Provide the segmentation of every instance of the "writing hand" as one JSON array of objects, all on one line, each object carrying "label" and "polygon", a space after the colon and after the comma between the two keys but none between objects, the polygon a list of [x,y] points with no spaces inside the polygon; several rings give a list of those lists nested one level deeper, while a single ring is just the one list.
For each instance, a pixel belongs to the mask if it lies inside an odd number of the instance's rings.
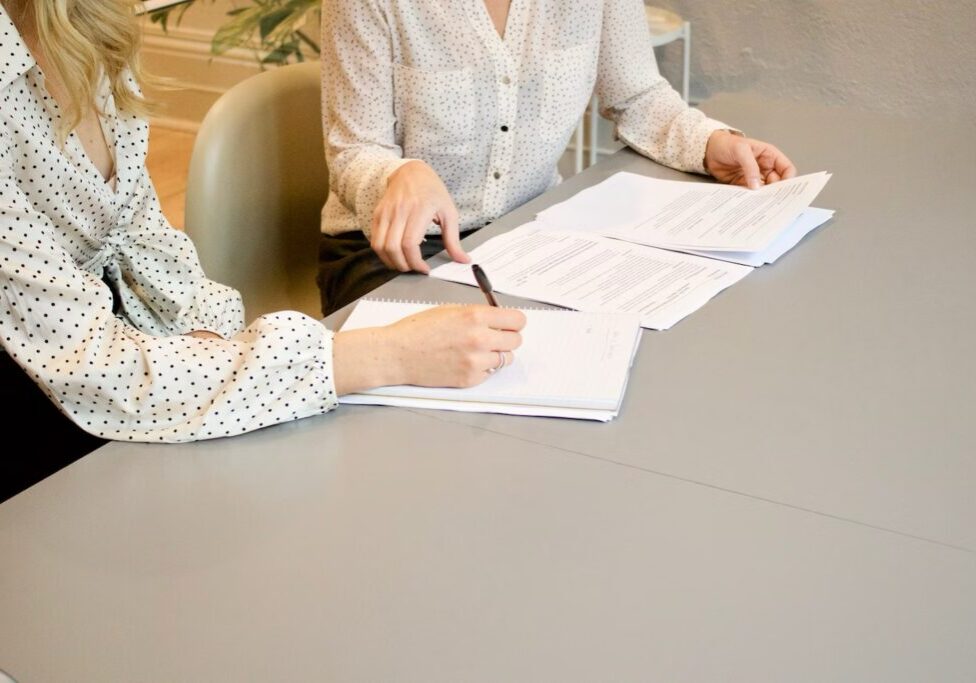
[{"label": "writing hand", "polygon": [[336,333],[334,340],[333,353],[336,390],[339,395],[379,386],[405,384],[439,387],[470,387],[484,381],[497,369],[512,362],[514,350],[522,344],[521,332],[526,322],[525,314],[518,310],[480,305],[465,306],[439,306],[408,317],[386,327],[368,328]]}]

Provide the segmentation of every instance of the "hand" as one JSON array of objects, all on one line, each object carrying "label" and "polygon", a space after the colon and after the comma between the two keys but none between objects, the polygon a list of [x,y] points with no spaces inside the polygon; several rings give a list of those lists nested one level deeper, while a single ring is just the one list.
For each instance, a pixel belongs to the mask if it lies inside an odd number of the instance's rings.
[{"label": "hand", "polygon": [[513,351],[521,345],[522,338],[519,332],[525,326],[525,316],[521,311],[480,305],[473,306],[440,306],[403,319],[387,327],[357,330],[336,333],[333,350],[336,391],[340,395],[384,385],[405,384],[442,387],[470,387],[484,381],[499,364],[499,351],[506,366],[513,361]]},{"label": "hand", "polygon": [[471,260],[461,246],[459,238],[459,215],[446,187],[433,169],[423,161],[410,161],[390,175],[386,190],[373,214],[370,238],[370,245],[386,266],[404,272],[412,270],[427,274],[430,269],[423,259],[420,246],[431,223],[437,223],[441,228],[445,248],[453,260],[466,264]]},{"label": "hand", "polygon": [[705,157],[705,169],[720,182],[745,186],[751,189],[757,189],[764,185],[791,178],[796,175],[796,169],[792,162],[781,151],[771,144],[737,135],[725,130],[719,130],[712,133],[707,143]]}]

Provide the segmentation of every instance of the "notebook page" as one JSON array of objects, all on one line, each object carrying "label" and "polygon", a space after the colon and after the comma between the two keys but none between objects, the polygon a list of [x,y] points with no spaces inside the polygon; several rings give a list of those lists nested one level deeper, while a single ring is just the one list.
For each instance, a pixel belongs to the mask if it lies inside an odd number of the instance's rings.
[{"label": "notebook page", "polygon": [[[535,309],[524,311],[527,319],[522,346],[516,350],[513,363],[490,376],[479,386],[461,389],[402,386],[376,388],[362,394],[382,396],[580,409],[616,410],[620,404],[640,330],[638,317],[630,315],[602,314],[585,314],[569,311]],[[428,303],[367,300],[359,302],[343,326],[343,330],[385,325],[433,306]]]}]

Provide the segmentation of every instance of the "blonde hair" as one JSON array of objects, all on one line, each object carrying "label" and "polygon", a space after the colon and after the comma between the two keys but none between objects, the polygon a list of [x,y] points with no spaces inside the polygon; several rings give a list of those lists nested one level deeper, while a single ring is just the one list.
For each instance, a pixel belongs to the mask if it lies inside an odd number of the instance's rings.
[{"label": "blonde hair", "polygon": [[[141,34],[134,11],[135,0],[30,0],[40,45],[47,59],[57,71],[68,91],[68,101],[63,108],[62,133],[67,134],[79,124],[86,110],[95,106],[97,90],[103,74],[107,78],[118,111],[145,117],[151,112],[151,105],[139,94],[146,79],[139,60]],[[136,82],[135,90],[127,80],[130,75]]]}]

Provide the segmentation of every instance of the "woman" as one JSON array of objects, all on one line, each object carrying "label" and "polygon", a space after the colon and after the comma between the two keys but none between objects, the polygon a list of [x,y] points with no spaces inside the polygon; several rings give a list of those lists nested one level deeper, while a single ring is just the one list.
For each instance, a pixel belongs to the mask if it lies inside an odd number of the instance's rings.
[{"label": "woman", "polygon": [[324,310],[329,313],[394,276],[396,271],[429,271],[423,260],[444,248],[456,261],[467,262],[458,234],[477,229],[545,191],[560,180],[555,167],[594,90],[620,139],[638,152],[677,169],[711,174],[720,181],[753,187],[796,175],[792,163],[773,146],[746,137],[690,108],[657,72],[641,0],[323,0],[323,115],[332,188],[323,215],[319,282]]},{"label": "woman", "polygon": [[163,442],[185,441],[231,435],[334,409],[339,395],[385,384],[468,386],[479,382],[511,359],[525,318],[518,312],[487,307],[442,307],[388,326],[334,335],[315,320],[291,311],[263,316],[245,329],[239,293],[205,279],[189,238],[166,224],[144,165],[147,138],[146,103],[139,95],[138,34],[131,0],[1,0],[0,23],[0,333],[5,419],[11,425],[34,425],[31,454],[0,457],[0,500],[110,439]]}]

